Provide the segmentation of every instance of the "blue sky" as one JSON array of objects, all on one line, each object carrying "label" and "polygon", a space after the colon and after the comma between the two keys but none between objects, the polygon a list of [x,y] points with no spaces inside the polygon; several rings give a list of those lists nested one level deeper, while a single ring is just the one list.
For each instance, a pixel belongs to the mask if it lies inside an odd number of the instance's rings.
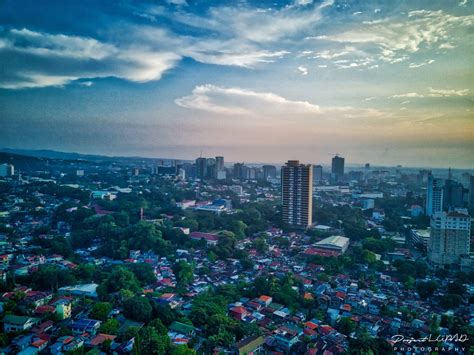
[{"label": "blue sky", "polygon": [[48,149],[114,155],[136,155],[190,159],[199,155],[201,148],[206,156],[224,155],[228,161],[282,162],[292,158],[315,163],[327,163],[333,154],[340,153],[349,162],[415,166],[474,167],[473,58],[472,52],[474,15],[472,1],[263,1],[37,1],[0,1],[0,140],[2,147]]}]

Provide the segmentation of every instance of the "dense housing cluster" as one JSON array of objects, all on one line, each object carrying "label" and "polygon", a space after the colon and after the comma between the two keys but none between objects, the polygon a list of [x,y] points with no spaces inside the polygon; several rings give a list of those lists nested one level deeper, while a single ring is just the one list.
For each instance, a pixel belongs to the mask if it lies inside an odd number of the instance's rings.
[{"label": "dense housing cluster", "polygon": [[396,168],[356,167],[345,173],[343,157],[335,157],[330,172],[320,165],[312,166],[293,161],[281,168],[271,165],[224,164],[224,157],[199,158],[194,162],[146,159],[91,157],[84,159],[32,157],[0,153],[0,161],[6,164],[0,171],[0,310],[1,314],[0,353],[30,354],[273,354],[402,353],[412,345],[399,339],[418,339],[431,336],[435,341],[416,344],[442,352],[467,353],[473,342],[445,337],[451,335],[473,334],[473,258],[470,253],[473,178],[469,173]]}]

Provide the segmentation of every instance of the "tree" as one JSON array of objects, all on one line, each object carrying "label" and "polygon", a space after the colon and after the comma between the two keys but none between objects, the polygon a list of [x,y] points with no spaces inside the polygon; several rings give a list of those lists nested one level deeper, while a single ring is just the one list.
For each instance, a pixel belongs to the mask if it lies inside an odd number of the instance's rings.
[{"label": "tree", "polygon": [[118,331],[120,327],[120,324],[118,320],[113,318],[111,319],[109,319],[102,324],[99,329],[99,332],[107,334],[115,335],[118,334]]},{"label": "tree", "polygon": [[179,284],[182,286],[188,286],[194,279],[194,277],[193,266],[185,261],[182,260],[177,263],[174,264],[173,269],[175,275]]},{"label": "tree", "polygon": [[155,328],[159,335],[165,335],[169,332],[168,331],[166,327],[159,318],[156,318],[149,323],[148,326]]},{"label": "tree", "polygon": [[188,346],[186,345],[180,345],[178,346],[174,346],[171,351],[171,355],[195,355],[196,353],[197,352],[193,349],[188,348]]},{"label": "tree", "polygon": [[235,235],[231,232],[225,231],[226,232],[221,232],[219,235],[219,239],[216,247],[215,248],[215,252],[220,258],[225,259],[231,257],[233,254],[236,241]]},{"label": "tree", "polygon": [[137,249],[145,251],[151,250],[155,250],[159,240],[162,239],[162,235],[161,231],[157,230],[154,224],[149,223],[144,221],[140,221],[140,222],[128,228],[128,235],[131,235],[128,239],[130,243],[130,247],[133,249]]},{"label": "tree", "polygon": [[108,316],[112,309],[112,305],[110,303],[106,302],[98,302],[93,305],[91,312],[91,316],[95,319],[102,320],[100,321],[105,321],[108,317]]},{"label": "tree", "polygon": [[168,326],[174,321],[178,319],[178,317],[175,311],[168,306],[170,305],[163,305],[156,302],[152,302],[152,317],[155,318],[159,318],[162,322],[164,325]]},{"label": "tree", "polygon": [[245,238],[245,232],[247,228],[247,226],[243,221],[239,220],[233,220],[230,224],[230,231],[234,233],[237,239],[241,239]]},{"label": "tree", "polygon": [[145,297],[135,296],[125,301],[124,306],[124,312],[125,316],[134,320],[143,322],[147,322],[151,319],[152,313],[152,307],[149,300]]},{"label": "tree", "polygon": [[447,290],[449,294],[454,294],[462,296],[466,291],[466,287],[459,281],[457,280],[448,284]]},{"label": "tree", "polygon": [[124,334],[120,337],[124,340],[129,340],[137,336],[140,329],[140,328],[135,326],[131,326],[126,329]]},{"label": "tree", "polygon": [[138,281],[134,273],[127,269],[120,266],[115,268],[108,276],[99,286],[97,290],[98,294],[103,298],[107,296],[111,293],[118,292],[122,290],[128,290],[134,293],[140,292],[140,286]]},{"label": "tree", "polygon": [[244,270],[251,270],[253,268],[254,264],[252,260],[248,257],[244,257],[244,258],[239,259],[239,261],[241,265]]},{"label": "tree", "polygon": [[257,237],[252,243],[254,248],[260,253],[264,253],[268,248],[267,244],[264,238],[262,237]]},{"label": "tree", "polygon": [[170,340],[168,335],[160,335],[154,327],[147,326],[142,328],[141,328],[136,337],[132,351],[132,354],[137,355],[159,355],[166,354],[170,347]]},{"label": "tree", "polygon": [[337,325],[337,330],[338,328],[339,332],[345,335],[348,335],[355,331],[356,327],[356,325],[354,321],[347,317],[344,317],[340,319]]},{"label": "tree", "polygon": [[79,280],[85,283],[89,283],[93,281],[94,280],[94,276],[97,271],[97,266],[96,266],[92,264],[81,264],[77,266],[78,267],[74,270],[74,274],[77,280]]},{"label": "tree", "polygon": [[156,277],[153,270],[152,266],[146,263],[134,263],[127,265],[127,268],[134,273],[136,277],[139,281],[142,286],[144,286],[152,283],[156,281]]},{"label": "tree", "polygon": [[439,301],[440,306],[446,309],[450,309],[457,308],[460,304],[462,301],[462,297],[456,294],[447,294],[443,296],[442,296]]},{"label": "tree", "polygon": [[418,282],[416,286],[418,294],[419,294],[421,298],[425,300],[426,299],[432,296],[435,291],[437,290],[438,286],[437,282],[435,281],[429,280],[431,281],[422,282]]},{"label": "tree", "polygon": [[32,281],[36,287],[42,290],[55,290],[63,286],[75,284],[76,280],[73,274],[68,270],[61,270],[58,266],[54,265],[40,265],[37,271],[32,275]]}]

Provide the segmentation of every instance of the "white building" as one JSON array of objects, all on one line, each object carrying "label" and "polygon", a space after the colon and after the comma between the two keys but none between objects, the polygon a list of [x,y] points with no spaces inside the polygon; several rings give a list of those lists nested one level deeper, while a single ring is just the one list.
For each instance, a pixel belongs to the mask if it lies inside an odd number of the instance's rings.
[{"label": "white building", "polygon": [[242,196],[243,194],[243,187],[239,185],[233,185],[229,187],[229,190],[235,193],[239,196]]},{"label": "white building", "polygon": [[196,201],[194,200],[184,200],[176,203],[177,207],[178,207],[184,210],[195,206],[196,205]]},{"label": "white building", "polygon": [[363,210],[372,209],[374,208],[374,199],[363,199],[362,202],[362,208]]},{"label": "white building", "polygon": [[454,264],[459,264],[461,256],[469,255],[470,249],[470,239],[471,219],[468,214],[457,211],[455,212],[435,212],[431,218],[431,227],[430,236],[428,244],[428,259],[436,266],[442,266]]},{"label": "white building", "polygon": [[350,239],[345,237],[339,236],[332,236],[327,238],[326,238],[314,244],[315,248],[331,250],[336,251],[341,254],[344,254],[347,249],[348,249]]},{"label": "white building", "polygon": [[11,164],[0,164],[0,177],[4,177],[13,176],[14,174],[14,166]]},{"label": "white building", "polygon": [[418,229],[414,229],[412,230],[411,231],[411,244],[414,245],[419,245],[425,247],[423,248],[427,248],[428,246],[429,241],[430,237],[430,232],[428,229],[424,230]]}]

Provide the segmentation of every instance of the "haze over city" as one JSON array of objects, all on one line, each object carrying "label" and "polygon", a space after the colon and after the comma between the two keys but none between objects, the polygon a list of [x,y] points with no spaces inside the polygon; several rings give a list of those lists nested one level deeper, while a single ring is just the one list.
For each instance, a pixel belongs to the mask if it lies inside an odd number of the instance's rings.
[{"label": "haze over city", "polygon": [[471,1],[375,1],[353,2],[331,1],[243,1],[235,2],[170,0],[166,2],[132,2],[65,1],[61,2],[5,1],[0,4],[0,137],[1,147],[69,151],[98,154],[195,159],[202,149],[206,156],[224,155],[227,161],[281,162],[296,158],[302,161],[328,163],[334,154],[341,153],[349,162],[391,165],[473,168],[473,58],[472,53],[474,13]]}]

